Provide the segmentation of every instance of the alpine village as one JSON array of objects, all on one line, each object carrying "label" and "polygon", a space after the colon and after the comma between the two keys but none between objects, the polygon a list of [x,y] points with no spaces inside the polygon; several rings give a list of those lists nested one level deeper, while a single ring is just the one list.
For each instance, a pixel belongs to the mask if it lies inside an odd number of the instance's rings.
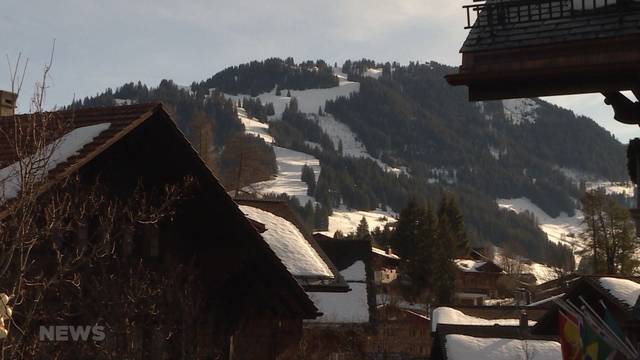
[{"label": "alpine village", "polygon": [[65,50],[54,50],[32,95],[22,86],[28,62],[24,56],[7,56],[10,78],[0,92],[0,359],[442,360],[640,359],[640,194],[635,187],[640,177],[640,138],[622,142],[592,119],[548,102],[545,97],[601,93],[600,107],[610,109],[619,125],[640,126],[640,3],[636,0],[476,0],[454,6],[467,40],[450,46],[461,53],[461,66],[452,67],[434,61],[384,62],[369,59],[332,61],[271,57],[230,66],[210,77],[184,86],[165,78],[157,86],[133,81],[55,107],[45,102],[54,61]]}]

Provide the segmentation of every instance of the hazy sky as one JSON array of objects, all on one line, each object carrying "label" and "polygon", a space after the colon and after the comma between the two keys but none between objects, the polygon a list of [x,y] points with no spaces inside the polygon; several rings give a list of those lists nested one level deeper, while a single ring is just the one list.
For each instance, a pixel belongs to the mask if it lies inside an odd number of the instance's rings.
[{"label": "hazy sky", "polygon": [[[49,56],[52,40],[56,39],[55,59],[50,78],[47,103],[49,107],[68,104],[73,98],[96,94],[108,87],[116,87],[126,82],[139,80],[150,85],[157,85],[161,79],[168,78],[185,85],[207,78],[225,67],[256,59],[291,56],[298,60],[323,59],[331,63],[366,57],[380,61],[396,61],[405,64],[412,60],[424,62],[432,60],[451,65],[459,65],[461,57],[458,51],[465,36],[465,15],[461,8],[462,2],[458,0],[327,0],[323,1],[289,0],[236,0],[232,1],[204,0],[111,0],[107,1],[75,0],[42,1],[22,0],[4,0],[0,17],[0,55],[15,59],[20,51],[30,59],[28,74],[19,106],[21,111],[28,110],[28,98]],[[640,133],[635,127],[616,123],[600,95],[546,98],[548,100],[593,118],[623,141]],[[9,88],[8,66],[5,58],[0,68],[0,89]]]}]

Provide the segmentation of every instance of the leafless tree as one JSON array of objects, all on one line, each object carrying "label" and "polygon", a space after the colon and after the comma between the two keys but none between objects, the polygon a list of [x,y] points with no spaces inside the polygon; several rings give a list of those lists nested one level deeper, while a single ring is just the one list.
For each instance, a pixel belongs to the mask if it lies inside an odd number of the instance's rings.
[{"label": "leafless tree", "polygon": [[[131,358],[142,354],[151,357],[149,342],[158,337],[160,343],[174,342],[177,352],[171,357],[194,358],[198,350],[194,332],[203,311],[206,298],[194,263],[177,262],[171,265],[171,271],[162,271],[162,265],[134,251],[134,242],[156,235],[162,225],[171,221],[180,202],[193,196],[199,185],[193,178],[187,177],[176,183],[148,189],[141,184],[132,192],[123,197],[115,194],[98,178],[88,182],[79,175],[69,176],[61,182],[52,182],[51,171],[57,164],[56,154],[65,136],[74,128],[73,119],[67,122],[44,110],[47,82],[53,59],[53,54],[32,97],[29,115],[14,116],[13,121],[0,127],[0,139],[12,153],[13,163],[0,165],[0,291],[9,295],[8,306],[13,309],[8,336],[0,342],[0,358]],[[104,341],[46,342],[39,339],[39,326],[84,324],[98,324],[105,327],[108,336]],[[26,69],[19,61],[11,67],[13,91],[20,92]]]}]

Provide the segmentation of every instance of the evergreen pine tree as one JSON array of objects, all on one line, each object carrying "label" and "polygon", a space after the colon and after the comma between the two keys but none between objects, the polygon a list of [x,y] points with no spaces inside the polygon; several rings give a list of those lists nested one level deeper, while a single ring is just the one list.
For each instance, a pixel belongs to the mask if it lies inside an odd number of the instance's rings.
[{"label": "evergreen pine tree", "polygon": [[357,239],[363,239],[370,235],[368,223],[365,217],[363,216],[356,230],[356,231],[355,235]]}]

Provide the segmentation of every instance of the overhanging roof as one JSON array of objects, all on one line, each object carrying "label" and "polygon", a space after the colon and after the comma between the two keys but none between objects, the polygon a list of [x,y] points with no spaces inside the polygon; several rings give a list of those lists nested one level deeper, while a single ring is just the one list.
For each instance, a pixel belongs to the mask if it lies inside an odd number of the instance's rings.
[{"label": "overhanging roof", "polygon": [[[463,57],[458,73],[445,76],[450,85],[468,85],[470,101],[488,100],[629,90],[640,87],[640,2],[630,2],[624,10],[613,7],[576,13],[567,8],[572,1],[544,0],[511,1],[489,1],[479,6],[483,6],[461,50]],[[527,13],[527,7],[534,9],[527,21],[518,21],[517,17]],[[498,5],[506,8],[501,21],[497,19]],[[538,12],[534,10],[543,3]]]}]

